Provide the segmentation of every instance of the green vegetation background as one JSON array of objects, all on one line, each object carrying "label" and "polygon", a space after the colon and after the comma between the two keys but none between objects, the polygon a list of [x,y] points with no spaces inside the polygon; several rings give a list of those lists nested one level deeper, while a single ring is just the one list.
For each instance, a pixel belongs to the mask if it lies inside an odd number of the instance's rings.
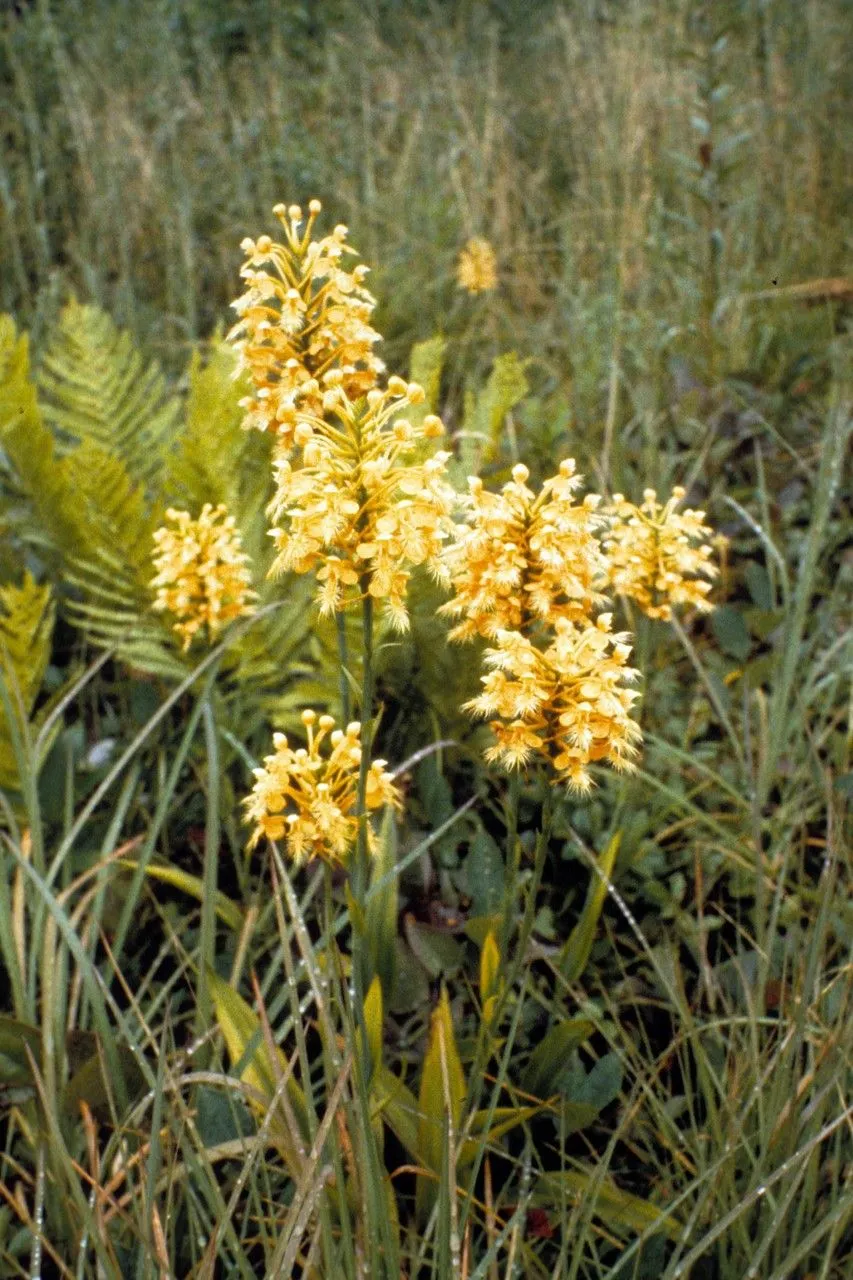
[{"label": "green vegetation background", "polygon": [[[212,0],[18,0],[0,17],[0,306],[30,338],[29,355],[8,323],[0,331],[4,738],[0,949],[10,993],[0,1028],[0,1275],[69,1274],[268,1274],[298,1255],[326,1172],[321,1158],[290,1179],[286,1143],[241,1165],[234,1148],[254,1125],[242,1101],[190,1072],[223,1064],[218,1047],[188,1048],[224,1016],[217,981],[233,976],[304,1070],[330,1051],[297,1011],[320,967],[318,886],[301,896],[308,932],[275,915],[266,868],[246,865],[237,802],[275,724],[289,725],[299,706],[337,697],[334,638],[316,629],[301,586],[263,588],[286,603],[211,667],[203,698],[146,605],[147,543],[165,501],[234,501],[248,546],[263,560],[264,443],[241,434],[228,361],[212,337],[228,325],[243,236],[271,229],[273,203],[318,196],[369,265],[389,370],[427,374],[461,462],[497,485],[520,457],[539,480],[570,454],[593,486],[630,495],[682,482],[731,540],[714,617],[669,628],[634,618],[645,680],[643,774],[628,787],[604,776],[593,798],[563,806],[538,897],[521,874],[531,930],[505,1054],[490,1061],[496,1084],[480,1106],[504,1105],[513,1080],[560,1106],[483,1145],[471,1182],[482,1205],[487,1147],[498,1208],[470,1211],[467,1274],[730,1280],[845,1279],[852,1263],[850,792],[850,486],[853,127],[853,20],[847,0],[581,0],[577,3]],[[383,655],[381,750],[395,763],[444,736],[464,743],[412,765],[399,857],[412,860],[390,912],[397,977],[384,1046],[390,1068],[416,1093],[440,978],[447,980],[464,1070],[476,1063],[478,948],[506,890],[504,784],[486,777],[458,704],[476,688],[477,663],[443,651],[431,594],[419,587],[412,638]],[[449,1192],[425,1225],[405,1177],[398,1186],[405,1274],[454,1276],[464,1270]],[[454,281],[458,250],[471,235],[488,237],[498,254],[499,289],[472,299]],[[341,1203],[321,1221],[326,1274],[356,1274],[360,1243]],[[104,1126],[98,1178],[122,1175],[128,1202],[96,1202],[79,1170],[91,1156],[80,1097]],[[118,851],[178,873],[154,883],[97,872]],[[541,796],[522,785],[517,816],[524,850],[533,848]],[[581,963],[565,964],[564,943],[585,919],[598,924]],[[238,1044],[261,1036],[242,1006],[228,1006]],[[385,1141],[390,1163],[418,1157],[398,1132]],[[143,1102],[124,1056],[134,1050],[153,1104]],[[83,685],[73,683],[105,645],[119,648]],[[612,876],[615,894],[596,893],[595,865]],[[321,1080],[305,1105],[324,1116]],[[299,982],[281,982],[295,955]]]}]

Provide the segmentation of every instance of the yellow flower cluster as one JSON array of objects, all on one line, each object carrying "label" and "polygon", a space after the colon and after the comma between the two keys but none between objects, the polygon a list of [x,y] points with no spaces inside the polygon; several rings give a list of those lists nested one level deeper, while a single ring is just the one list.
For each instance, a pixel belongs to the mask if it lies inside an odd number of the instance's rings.
[{"label": "yellow flower cluster", "polygon": [[451,514],[456,495],[445,477],[449,453],[440,450],[423,462],[418,460],[420,442],[442,436],[444,427],[434,414],[414,425],[399,414],[408,406],[423,402],[423,388],[393,376],[384,391],[377,388],[353,402],[340,370],[332,370],[310,392],[319,398],[322,417],[300,408],[293,412],[292,435],[296,459],[279,457],[274,465],[276,490],[269,509],[277,555],[272,572],[317,572],[319,604],[323,613],[339,611],[369,595],[383,601],[389,621],[400,631],[409,626],[405,596],[412,567],[422,564],[441,581],[448,576],[440,555],[453,525]]},{"label": "yellow flower cluster", "polygon": [[470,239],[460,252],[457,267],[457,280],[460,287],[472,294],[495,290],[498,282],[495,251],[489,241],[483,238],[476,237]]},{"label": "yellow flower cluster", "polygon": [[595,614],[606,600],[607,564],[598,538],[603,522],[598,494],[576,497],[581,482],[572,459],[562,461],[557,475],[545,481],[538,496],[527,486],[528,469],[519,463],[499,494],[486,493],[478,479],[470,479],[465,517],[445,555],[455,596],[442,610],[459,620],[449,635],[456,640],[491,639],[495,646],[486,651],[482,693],[466,705],[474,715],[498,717],[489,724],[497,741],[486,757],[513,769],[538,754],[549,760],[558,777],[578,791],[592,786],[588,765],[604,760],[620,770],[631,769],[641,731],[629,715],[637,694],[628,687],[638,675],[628,664],[630,648],[626,634],[612,634],[610,613]]},{"label": "yellow flower cluster", "polygon": [[240,272],[249,287],[232,305],[240,318],[228,336],[240,354],[240,368],[248,371],[255,390],[241,402],[247,413],[243,425],[276,432],[284,449],[289,446],[293,407],[298,403],[313,413],[322,411],[316,381],[332,368],[340,371],[344,388],[354,399],[373,388],[384,367],[372,350],[381,337],[369,324],[376,301],[363,285],[369,269],[361,263],[348,270],[343,266],[344,256],[356,253],[347,243],[347,227],[338,224],[330,235],[316,241],[310,237],[321,206],[319,200],[310,201],[307,221],[299,205],[276,205],[273,211],[284,227],[284,244],[265,236],[241,242],[246,260]]},{"label": "yellow flower cluster", "polygon": [[611,633],[611,615],[603,612],[593,624],[579,625],[565,618],[556,618],[554,633],[547,647],[541,650],[519,631],[499,631],[496,646],[486,651],[487,673],[481,678],[485,690],[465,707],[475,715],[501,717],[490,725],[497,741],[485,757],[512,769],[523,765],[534,753],[547,756],[558,775],[578,791],[588,791],[592,785],[588,764],[604,760],[620,771],[632,770],[641,729],[629,715],[638,692],[624,686],[639,674],[627,665],[631,649],[626,633]]},{"label": "yellow flower cluster", "polygon": [[636,507],[620,494],[614,496],[608,512],[609,526],[603,542],[609,565],[608,572],[613,592],[632,598],[648,616],[667,620],[671,617],[673,605],[687,604],[705,612],[714,608],[707,598],[718,569],[712,561],[711,528],[704,523],[704,512],[689,509],[682,512],[676,510],[686,495],[684,488],[676,487],[666,504],[659,503],[654,489],[645,489],[642,504]]},{"label": "yellow flower cluster", "polygon": [[[344,730],[336,729],[333,717],[306,709],[301,716],[307,732],[308,747],[291,748],[284,734],[274,734],[275,753],[265,758],[263,767],[254,770],[255,781],[251,795],[244,801],[248,820],[255,825],[248,846],[252,848],[264,837],[285,840],[288,852],[297,864],[316,856],[336,865],[344,865],[358,837],[357,794],[362,751],[360,741],[361,725],[354,721]],[[371,811],[390,804],[398,808],[402,801],[383,760],[373,760],[367,775],[366,808]],[[374,836],[368,825],[368,838],[372,849]]]},{"label": "yellow flower cluster", "polygon": [[223,505],[205,504],[198,518],[194,520],[188,512],[171,508],[166,511],[166,517],[173,527],[163,526],[154,533],[153,563],[157,572],[150,584],[157,594],[152,608],[175,615],[174,631],[181,637],[183,650],[187,650],[200,630],[205,626],[212,641],[229,622],[252,611],[251,601],[257,598],[252,588],[247,555],[241,550],[241,540],[234,519]]},{"label": "yellow flower cluster", "polygon": [[449,638],[464,641],[480,636],[493,640],[499,632],[521,629],[534,618],[553,624],[558,617],[580,622],[589,617],[592,607],[603,602],[602,588],[606,585],[606,566],[597,535],[604,522],[597,511],[601,498],[591,493],[578,503],[575,496],[581,484],[573,459],[562,461],[558,474],[545,482],[538,497],[527,485],[529,470],[520,463],[513,468],[512,478],[499,493],[488,493],[478,477],[469,478],[469,493],[462,500],[467,515],[445,557],[456,595],[441,610],[458,621]]}]

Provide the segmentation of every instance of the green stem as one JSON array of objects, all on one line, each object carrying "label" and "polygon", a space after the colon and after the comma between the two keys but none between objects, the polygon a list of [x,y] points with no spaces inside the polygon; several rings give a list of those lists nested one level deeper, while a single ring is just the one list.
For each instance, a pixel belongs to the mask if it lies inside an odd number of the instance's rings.
[{"label": "green stem", "polygon": [[361,735],[362,754],[359,771],[357,798],[358,836],[353,879],[353,895],[359,906],[363,906],[366,894],[369,862],[369,835],[366,799],[367,783],[371,760],[373,737],[373,707],[374,685],[373,656],[374,625],[373,600],[368,591],[369,580],[362,580],[363,601],[362,606],[363,650],[361,717],[362,728]]},{"label": "green stem", "polygon": [[218,861],[220,838],[219,789],[219,757],[216,724],[211,701],[211,694],[207,691],[202,708],[207,764],[207,792],[203,878],[203,894],[201,910],[199,978],[198,985],[198,1005],[196,1013],[196,1032],[200,1036],[210,1027],[212,1019],[212,1003],[209,990],[208,973],[213,966],[215,957],[216,899],[218,884]]},{"label": "green stem", "polygon": [[349,681],[349,659],[346,629],[346,616],[342,609],[335,614],[336,620],[337,642],[340,668],[339,677],[339,683],[341,710],[341,723],[344,728],[351,720],[351,705]]},{"label": "green stem", "polygon": [[518,836],[518,813],[520,793],[520,772],[514,769],[510,774],[505,806],[506,838],[506,875],[504,891],[504,904],[502,928],[500,942],[502,955],[507,956],[514,923],[515,898],[520,866],[521,848]]}]

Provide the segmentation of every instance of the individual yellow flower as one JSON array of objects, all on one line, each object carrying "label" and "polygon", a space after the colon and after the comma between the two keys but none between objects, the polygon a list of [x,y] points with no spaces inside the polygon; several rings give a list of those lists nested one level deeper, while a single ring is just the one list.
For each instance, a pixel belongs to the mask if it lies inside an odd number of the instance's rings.
[{"label": "individual yellow flower", "polygon": [[[357,795],[362,752],[360,723],[352,722],[344,731],[335,728],[334,718],[307,709],[301,714],[309,745],[293,749],[283,733],[274,734],[274,753],[265,758],[263,766],[254,770],[255,781],[252,792],[245,800],[246,820],[255,825],[247,847],[254,848],[263,837],[285,840],[288,853],[297,865],[317,856],[334,865],[345,865],[358,837]],[[366,808],[371,811],[389,804],[399,808],[402,800],[383,759],[373,760],[367,774]],[[368,823],[368,845],[373,850],[375,837]]]},{"label": "individual yellow flower", "polygon": [[252,589],[247,555],[241,550],[241,540],[234,519],[223,505],[205,504],[198,518],[194,520],[187,511],[168,509],[165,516],[174,528],[166,524],[154,533],[153,565],[157,571],[150,584],[157,594],[152,608],[175,615],[174,630],[182,638],[184,652],[188,649],[199,631],[206,626],[211,642],[231,620],[252,612],[251,602],[258,597]]},{"label": "individual yellow flower", "polygon": [[554,636],[546,649],[540,649],[518,631],[499,631],[495,647],[485,651],[487,673],[480,679],[485,690],[465,707],[477,716],[497,716],[489,723],[497,741],[485,758],[513,770],[539,754],[550,762],[558,779],[576,791],[587,791],[593,785],[588,765],[603,761],[622,771],[631,771],[641,731],[629,713],[638,693],[629,686],[639,675],[628,663],[631,650],[626,633],[611,633],[611,614],[604,613],[592,622],[577,623],[563,617],[556,618]]},{"label": "individual yellow flower", "polygon": [[711,558],[713,551],[709,541],[714,531],[704,523],[704,512],[690,509],[680,512],[676,509],[686,496],[684,488],[676,487],[666,504],[659,503],[654,489],[645,489],[642,504],[636,507],[620,494],[615,494],[608,510],[609,526],[602,543],[608,562],[608,574],[613,592],[634,599],[644,613],[653,618],[670,619],[673,605],[686,604],[708,612],[714,607],[707,598],[718,570]]},{"label": "individual yellow flower", "polygon": [[333,369],[310,393],[319,397],[322,416],[300,408],[293,410],[291,428],[295,458],[279,457],[275,464],[276,491],[268,509],[275,526],[270,530],[278,552],[272,572],[317,573],[319,602],[322,613],[338,612],[359,601],[366,593],[383,602],[388,619],[400,631],[408,626],[405,596],[412,567],[423,564],[440,581],[447,578],[440,554],[452,528],[451,513],[456,496],[446,477],[447,451],[420,461],[420,445],[443,434],[441,420],[431,414],[415,425],[399,415],[407,406],[423,402],[423,389],[393,376],[384,390],[377,388],[353,402],[341,371]]},{"label": "individual yellow flower", "polygon": [[369,324],[376,301],[363,285],[369,269],[363,263],[344,270],[343,257],[356,253],[347,243],[347,228],[341,224],[319,242],[311,239],[314,223],[322,208],[318,200],[310,201],[307,221],[299,205],[277,205],[274,210],[284,229],[285,243],[276,242],[266,235],[241,242],[246,258],[241,274],[249,287],[232,305],[240,317],[228,336],[240,354],[239,368],[250,373],[254,391],[240,403],[247,412],[243,425],[275,432],[283,449],[288,447],[293,406],[298,402],[313,412],[321,412],[316,380],[333,368],[340,370],[346,390],[354,399],[374,387],[384,367],[372,350],[381,337]]},{"label": "individual yellow flower", "polygon": [[457,280],[460,287],[472,294],[495,290],[498,284],[496,257],[492,246],[488,240],[478,237],[470,238],[460,252],[457,267]]},{"label": "individual yellow flower", "polygon": [[576,495],[582,479],[576,474],[574,459],[561,462],[558,474],[545,482],[538,497],[527,485],[529,470],[520,463],[513,468],[512,478],[499,493],[487,492],[478,478],[469,478],[469,494],[462,500],[466,508],[465,524],[455,526],[454,539],[444,556],[455,596],[440,611],[459,621],[449,634],[452,640],[466,641],[478,636],[493,639],[502,631],[524,630],[535,619],[552,624],[560,616],[577,622],[587,619],[604,598],[600,591],[606,583],[606,566],[597,535],[604,521],[597,511],[601,498],[591,493],[578,502]]}]

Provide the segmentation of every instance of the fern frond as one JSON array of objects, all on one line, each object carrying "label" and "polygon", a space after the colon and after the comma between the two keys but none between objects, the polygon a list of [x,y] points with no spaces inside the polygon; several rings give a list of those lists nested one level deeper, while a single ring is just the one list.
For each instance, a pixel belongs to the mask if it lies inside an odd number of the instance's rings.
[{"label": "fern frond", "polygon": [[162,485],[163,495],[172,504],[197,513],[207,501],[214,506],[224,503],[237,520],[244,549],[256,565],[256,576],[262,577],[271,558],[264,511],[269,500],[272,482],[271,438],[257,431],[247,431],[242,428],[243,411],[238,403],[246,391],[245,383],[235,379],[236,358],[232,348],[219,341],[213,344],[205,364],[195,351],[188,372],[188,391],[184,424],[174,450],[166,457]]},{"label": "fern frond", "polygon": [[71,445],[89,440],[121,458],[133,479],[149,483],[161,469],[164,453],[173,439],[180,414],[180,403],[167,392],[164,376],[155,362],[145,363],[128,333],[118,330],[109,317],[96,306],[70,303],[63,310],[38,375],[39,397],[45,421]]},{"label": "fern frond", "polygon": [[[14,729],[19,734],[31,716],[50,657],[54,612],[49,584],[40,586],[31,575],[25,574],[21,587],[10,583],[0,588],[0,673],[6,696],[0,702],[0,788],[17,789],[19,781],[17,760],[13,745]],[[9,722],[10,713],[16,719],[13,727]]]},{"label": "fern frond", "polygon": [[41,548],[63,549],[73,545],[77,535],[77,526],[64,473],[57,456],[53,434],[42,418],[30,372],[28,335],[17,336],[14,323],[9,316],[0,316],[0,442],[4,455],[5,482],[13,497],[25,499],[25,509],[15,512],[9,522],[24,539]]}]

